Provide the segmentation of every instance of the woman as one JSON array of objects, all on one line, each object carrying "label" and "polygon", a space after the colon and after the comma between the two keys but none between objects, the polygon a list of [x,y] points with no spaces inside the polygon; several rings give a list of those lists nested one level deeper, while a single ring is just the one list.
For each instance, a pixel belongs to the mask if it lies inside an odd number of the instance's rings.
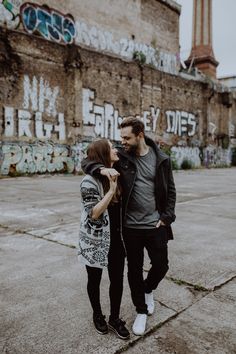
[{"label": "woman", "polygon": [[[93,311],[93,322],[98,333],[102,334],[106,334],[109,328],[113,331],[122,339],[129,339],[129,333],[125,326],[125,322],[119,318],[121,300],[123,289],[123,278],[125,255],[125,250],[121,236],[120,189],[117,183],[117,177],[108,178],[100,175],[96,178],[86,174],[80,185],[82,206],[81,211],[81,218],[79,244],[79,255],[86,268],[88,276],[87,290],[89,298]],[[116,149],[112,147],[111,141],[104,139],[100,139],[91,143],[88,148],[87,153],[88,159],[100,163],[109,168],[112,167],[114,162],[119,160]],[[107,324],[105,320],[105,316],[102,313],[100,301],[100,285],[103,268],[108,267],[108,271],[110,282],[109,294],[110,300],[110,316]]]}]

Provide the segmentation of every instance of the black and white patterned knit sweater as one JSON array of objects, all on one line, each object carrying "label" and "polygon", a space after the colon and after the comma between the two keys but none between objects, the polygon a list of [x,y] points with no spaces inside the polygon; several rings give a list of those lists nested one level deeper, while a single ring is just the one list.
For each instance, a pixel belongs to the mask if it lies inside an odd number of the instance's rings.
[{"label": "black and white patterned knit sweater", "polygon": [[101,216],[96,220],[91,218],[91,214],[93,207],[104,197],[103,187],[100,181],[89,175],[86,175],[83,179],[80,185],[81,197],[81,215],[79,237],[78,256],[83,264],[93,267],[102,268],[107,267],[108,261],[108,254],[110,246],[110,222],[108,212],[106,209]]}]

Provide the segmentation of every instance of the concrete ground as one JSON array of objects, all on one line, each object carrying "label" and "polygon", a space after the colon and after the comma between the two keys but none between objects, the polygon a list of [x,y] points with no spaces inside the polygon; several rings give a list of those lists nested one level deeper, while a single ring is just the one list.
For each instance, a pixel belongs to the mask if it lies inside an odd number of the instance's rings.
[{"label": "concrete ground", "polygon": [[[79,185],[82,177],[65,175],[9,178],[0,179],[0,353],[15,354],[60,354],[101,354],[129,353],[194,354],[232,354],[236,352],[236,195],[236,168],[174,172],[178,196],[177,219],[173,227],[176,240],[169,242],[170,271],[155,292],[156,309],[154,314],[148,318],[147,331],[143,337],[131,336],[130,340],[122,341],[112,333],[102,336],[95,332],[91,319],[91,311],[86,292],[86,277],[84,269],[77,261],[76,250],[80,213]],[[125,286],[121,314],[130,329],[135,316],[125,273]],[[105,270],[102,282],[102,301],[104,313],[109,316],[108,283],[107,273]],[[150,266],[146,258],[145,271]]]}]

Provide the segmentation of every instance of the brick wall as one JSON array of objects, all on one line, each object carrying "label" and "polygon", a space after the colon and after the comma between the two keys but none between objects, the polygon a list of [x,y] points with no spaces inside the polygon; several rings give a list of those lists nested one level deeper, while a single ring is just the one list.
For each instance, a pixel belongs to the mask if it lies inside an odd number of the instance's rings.
[{"label": "brick wall", "polygon": [[[11,13],[0,3],[0,94],[0,174],[37,173],[64,171],[73,172],[80,171],[80,163],[85,153],[88,142],[96,136],[106,137],[119,142],[119,125],[123,118],[130,115],[140,117],[144,122],[146,131],[153,139],[168,145],[179,166],[185,158],[190,159],[196,167],[206,160],[206,165],[229,164],[230,158],[230,147],[235,145],[236,105],[236,98],[234,94],[216,82],[210,80],[179,73],[171,55],[165,56],[160,50],[155,52],[155,62],[148,62],[148,55],[142,63],[142,57],[126,57],[117,52],[117,42],[109,41],[109,50],[98,47],[108,44],[103,41],[102,32],[93,32],[92,27],[87,27],[87,31],[75,22],[68,13],[80,16],[92,26],[102,23],[116,34],[130,35],[130,29],[137,31],[129,44],[137,39],[144,42],[153,41],[152,45],[173,52],[177,49],[179,8],[172,0],[126,1],[126,11],[114,1],[93,1],[93,8],[90,2],[60,2],[50,3],[51,7],[41,7],[43,2],[34,5],[15,0]],[[44,13],[48,20],[55,21],[54,25],[37,27],[34,18]],[[139,53],[145,53],[145,47],[133,47],[132,50],[139,48]],[[118,29],[119,21],[125,21]],[[96,17],[90,9],[96,10]],[[21,14],[21,19],[17,14],[18,10]],[[78,39],[81,35],[82,45]]]},{"label": "brick wall", "polygon": [[148,63],[163,71],[176,74],[179,67],[179,39],[178,34],[180,7],[173,0],[99,0],[61,1],[51,0],[48,4],[43,0],[27,2],[20,0],[10,0],[4,4],[0,4],[0,25],[28,33],[41,36],[48,40],[65,44],[74,43],[78,45],[91,48],[96,51],[108,53],[131,60],[135,52],[142,52],[145,56]]},{"label": "brick wall", "polygon": [[147,133],[156,140],[164,142],[179,149],[193,148],[197,149],[209,143],[215,143],[216,134],[228,135],[229,112],[235,111],[235,103],[230,109],[222,99],[222,94],[213,89],[210,85],[192,80],[188,80],[159,71],[149,66],[123,60],[72,45],[67,47],[46,41],[39,37],[32,37],[18,32],[3,30],[1,34],[0,44],[1,54],[0,102],[1,106],[0,122],[1,146],[0,160],[1,174],[22,173],[39,173],[61,171],[79,171],[81,159],[84,155],[88,141],[99,136],[119,141],[119,124],[125,116],[137,116],[143,119]]}]

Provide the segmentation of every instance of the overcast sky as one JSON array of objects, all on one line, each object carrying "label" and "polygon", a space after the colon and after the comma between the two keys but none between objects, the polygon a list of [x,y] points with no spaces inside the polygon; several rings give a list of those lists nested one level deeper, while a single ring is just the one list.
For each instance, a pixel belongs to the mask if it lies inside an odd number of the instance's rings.
[{"label": "overcast sky", "polygon": [[[213,14],[213,48],[216,60],[220,63],[217,68],[217,77],[236,75],[236,0],[212,0]],[[193,0],[177,0],[175,1],[182,5],[182,10],[180,18],[180,53],[182,60],[187,59],[190,53],[192,37],[192,16]]]}]

